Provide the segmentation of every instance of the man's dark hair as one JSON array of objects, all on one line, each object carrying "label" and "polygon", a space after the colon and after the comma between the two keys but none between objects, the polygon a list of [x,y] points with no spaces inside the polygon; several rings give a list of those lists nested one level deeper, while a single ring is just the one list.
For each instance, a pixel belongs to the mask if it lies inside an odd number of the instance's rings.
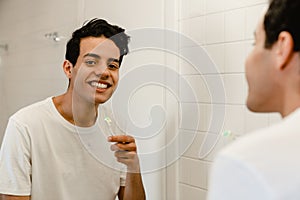
[{"label": "man's dark hair", "polygon": [[266,33],[265,48],[271,48],[272,46],[278,39],[280,32],[285,31],[289,32],[292,35],[294,43],[294,51],[300,51],[300,22],[299,24],[300,18],[300,0],[270,0],[269,8],[265,16],[264,21],[264,28]]},{"label": "man's dark hair", "polygon": [[125,31],[124,29],[115,25],[111,25],[106,21],[102,19],[100,19],[94,18],[85,24],[85,25],[78,29],[73,32],[72,37],[68,42],[66,48],[66,50],[65,59],[71,62],[74,67],[76,63],[80,53],[80,42],[81,38],[84,38],[92,36],[93,37],[99,37],[103,36],[112,40],[116,45],[119,48],[120,52],[119,64],[121,65],[122,60],[124,55],[125,55],[129,52],[128,48],[129,36],[124,33]]}]

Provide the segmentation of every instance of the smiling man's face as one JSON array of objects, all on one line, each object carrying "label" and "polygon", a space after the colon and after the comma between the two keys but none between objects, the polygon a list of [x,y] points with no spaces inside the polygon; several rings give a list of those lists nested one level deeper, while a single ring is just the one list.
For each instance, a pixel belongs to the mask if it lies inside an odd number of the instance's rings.
[{"label": "smiling man's face", "polygon": [[104,103],[111,97],[117,86],[119,78],[119,65],[120,51],[113,41],[104,37],[89,37],[81,39],[80,44],[80,53],[75,66],[72,69],[71,83],[70,86],[72,88],[74,97],[83,99],[91,103],[98,104]]}]

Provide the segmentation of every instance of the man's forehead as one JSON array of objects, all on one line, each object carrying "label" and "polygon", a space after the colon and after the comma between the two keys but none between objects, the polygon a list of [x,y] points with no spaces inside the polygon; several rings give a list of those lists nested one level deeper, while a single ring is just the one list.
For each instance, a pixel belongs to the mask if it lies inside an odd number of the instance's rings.
[{"label": "man's forehead", "polygon": [[107,47],[105,48],[109,47],[109,48],[113,47],[117,47],[114,43],[113,41],[108,38],[104,37],[100,36],[102,37],[90,37],[82,38],[80,42],[80,45],[83,46],[87,46],[95,48],[100,48]]},{"label": "man's forehead", "polygon": [[80,49],[81,53],[85,55],[85,54],[89,53],[98,54],[103,54],[110,55],[110,57],[114,57],[118,58],[120,53],[118,48],[113,41],[105,37],[90,37],[86,38],[83,38],[80,44]]}]

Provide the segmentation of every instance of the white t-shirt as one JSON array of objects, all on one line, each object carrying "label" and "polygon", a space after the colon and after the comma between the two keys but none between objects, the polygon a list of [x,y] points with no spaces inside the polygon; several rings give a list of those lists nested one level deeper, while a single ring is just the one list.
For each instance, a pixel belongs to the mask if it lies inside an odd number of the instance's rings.
[{"label": "white t-shirt", "polygon": [[297,109],[280,123],[247,135],[227,147],[218,154],[216,158],[211,171],[210,182],[208,190],[208,200],[299,200],[300,198],[300,109]]},{"label": "white t-shirt", "polygon": [[[51,98],[47,99],[24,108],[19,111],[10,118],[4,137],[0,153],[0,193],[14,195],[31,195],[31,200],[97,200],[101,199],[106,200],[114,200],[120,187],[125,185],[125,174],[120,171],[120,165],[116,160],[110,148],[110,144],[107,140],[107,135],[101,134],[98,123],[91,127],[85,128],[74,126],[63,118],[57,110]],[[97,151],[97,157],[92,153]],[[103,159],[99,159],[102,155]]]}]

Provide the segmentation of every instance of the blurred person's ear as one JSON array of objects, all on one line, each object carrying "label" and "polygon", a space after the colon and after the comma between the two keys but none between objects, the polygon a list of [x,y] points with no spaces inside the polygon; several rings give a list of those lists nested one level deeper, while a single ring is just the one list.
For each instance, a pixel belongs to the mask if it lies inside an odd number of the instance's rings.
[{"label": "blurred person's ear", "polygon": [[294,43],[292,35],[288,32],[286,31],[284,31],[279,34],[277,42],[276,42],[272,48],[276,48],[273,50],[275,50],[277,66],[278,66],[280,70],[282,70],[286,67],[289,62],[291,58],[293,53],[294,53],[293,49],[294,47]]}]

